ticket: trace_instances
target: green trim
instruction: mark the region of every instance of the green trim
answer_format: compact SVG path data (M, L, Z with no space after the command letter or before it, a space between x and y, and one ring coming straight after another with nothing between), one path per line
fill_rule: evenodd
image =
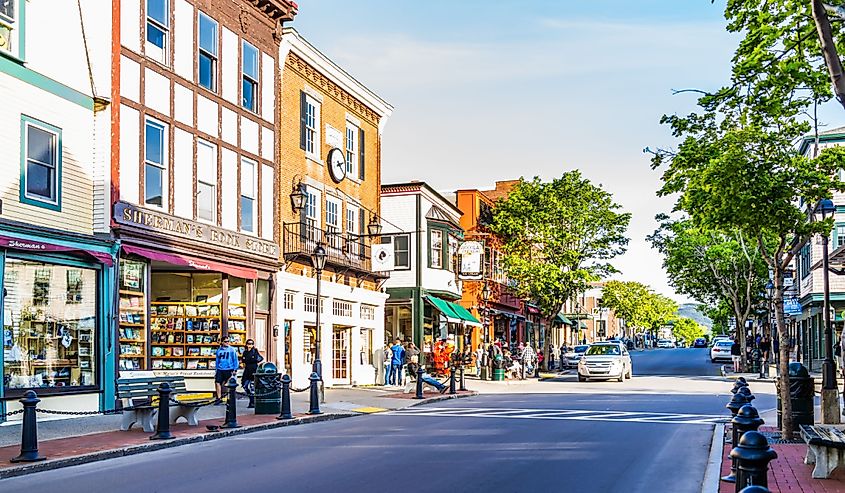
M840 141L845 141L845 133L837 133L835 134L819 135L819 142ZM808 149L811 144L815 142L815 136L809 135L804 137L799 147L799 153L804 154Z
M477 324L481 324L479 320L472 315L468 310L461 305L457 303L450 303L450 306L459 318L465 321L470 322Z
M19 199L21 203L60 212L61 210L62 188L62 156L63 152L62 141L62 129L44 122L25 115L21 115L20 163ZM26 168L27 154L26 150L27 128L28 125L57 134L55 173L56 199L55 203L26 196Z
M444 299L448 301L453 301L461 299L461 295L452 292L440 290L432 289L423 289L423 295L433 295L439 298Z
M26 30L26 6L27 0L21 0L15 5L18 7L20 28L19 29L19 41L18 57L22 60L26 60L26 44L25 42L26 38L25 34Z
M460 320L460 316L453 311L449 302L441 299L435 296L430 295L426 295L425 299L446 316L447 318L456 319Z
M81 106L92 111L94 108L94 101L92 97L68 86L54 80L24 66L19 62L15 61L4 56L0 56L0 71L63 99Z
M573 326L573 322L565 316L563 312L559 312L555 317L554 321L558 321L565 325Z
M387 288L386 292L389 296L388 303L391 298L400 299L412 299L416 291L415 288L403 287L397 287L395 288Z

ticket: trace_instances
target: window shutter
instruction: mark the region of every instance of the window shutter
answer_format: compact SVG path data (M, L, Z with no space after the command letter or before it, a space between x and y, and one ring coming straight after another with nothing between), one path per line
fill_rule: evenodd
M363 129L359 129L359 179L363 181L365 178L365 134Z
M306 95L304 91L300 91L300 148L304 150L306 149L306 128L307 108Z
M366 229L366 221L367 211L362 206L359 210L359 235L361 235L358 240L359 242L359 254L361 258L365 258L365 239L362 235L368 235L369 231ZM370 244L372 244L372 238L370 238Z

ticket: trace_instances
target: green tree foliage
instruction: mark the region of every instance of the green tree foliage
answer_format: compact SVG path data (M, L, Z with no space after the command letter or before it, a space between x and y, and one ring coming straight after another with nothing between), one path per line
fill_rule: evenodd
M645 331L656 331L660 326L669 322L674 318L678 308L677 303L670 299L654 292L646 285L632 281L611 280L604 284L602 295L602 305L613 310L618 317L624 319L627 325Z
M522 179L505 198L498 201L494 207L491 231L502 239L504 267L509 278L515 282L515 291L520 297L535 300L546 316L557 314L565 301L588 288L589 284L615 271L609 260L625 251L628 240L625 234L631 215L622 212L609 193L582 177L579 171L571 171L550 182L543 182L538 178L528 181Z
M706 306L703 311L706 316L712 320L712 335L727 335L730 331L730 319L733 313L731 307L723 300L719 300L717 303Z
M672 333L676 340L680 341L682 340L691 345L696 338L704 337L705 329L694 320L686 317L679 317L672 321Z

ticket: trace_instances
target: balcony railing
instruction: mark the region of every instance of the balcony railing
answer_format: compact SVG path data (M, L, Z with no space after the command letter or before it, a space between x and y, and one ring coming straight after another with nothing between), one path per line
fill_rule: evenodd
M348 268L359 272L372 273L370 257L371 250L364 236L337 231L320 229L314 226L300 223L284 223L283 228L283 247L285 260L289 261L296 257L306 257L302 260L307 262L317 245L322 242L327 254L327 265Z

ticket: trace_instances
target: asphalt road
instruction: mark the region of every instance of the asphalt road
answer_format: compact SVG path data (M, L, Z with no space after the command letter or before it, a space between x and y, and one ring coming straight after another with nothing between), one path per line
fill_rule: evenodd
M721 395L695 387L716 384L711 377L696 378L685 372L683 377L636 377L625 383L579 383L575 381L528 383L519 390L436 403L405 410L267 431L0 481L2 493L39 491L50 492L224 492L243 491L344 492L399 491L404 493L437 491L500 492L571 491L582 492L699 492L707 461L714 422L724 417L729 383L718 383ZM634 369L664 375L671 371L691 372L703 359L688 350L656 350L635 354ZM673 394L659 390L625 393L625 387L657 380L676 388ZM763 406L772 405L770 396L760 396ZM532 393L531 389L542 387L544 393Z
M645 351L631 351L634 375L683 375L706 376L716 376L720 374L719 369L725 362L711 363L709 357L709 348L677 348L673 349L653 349Z

